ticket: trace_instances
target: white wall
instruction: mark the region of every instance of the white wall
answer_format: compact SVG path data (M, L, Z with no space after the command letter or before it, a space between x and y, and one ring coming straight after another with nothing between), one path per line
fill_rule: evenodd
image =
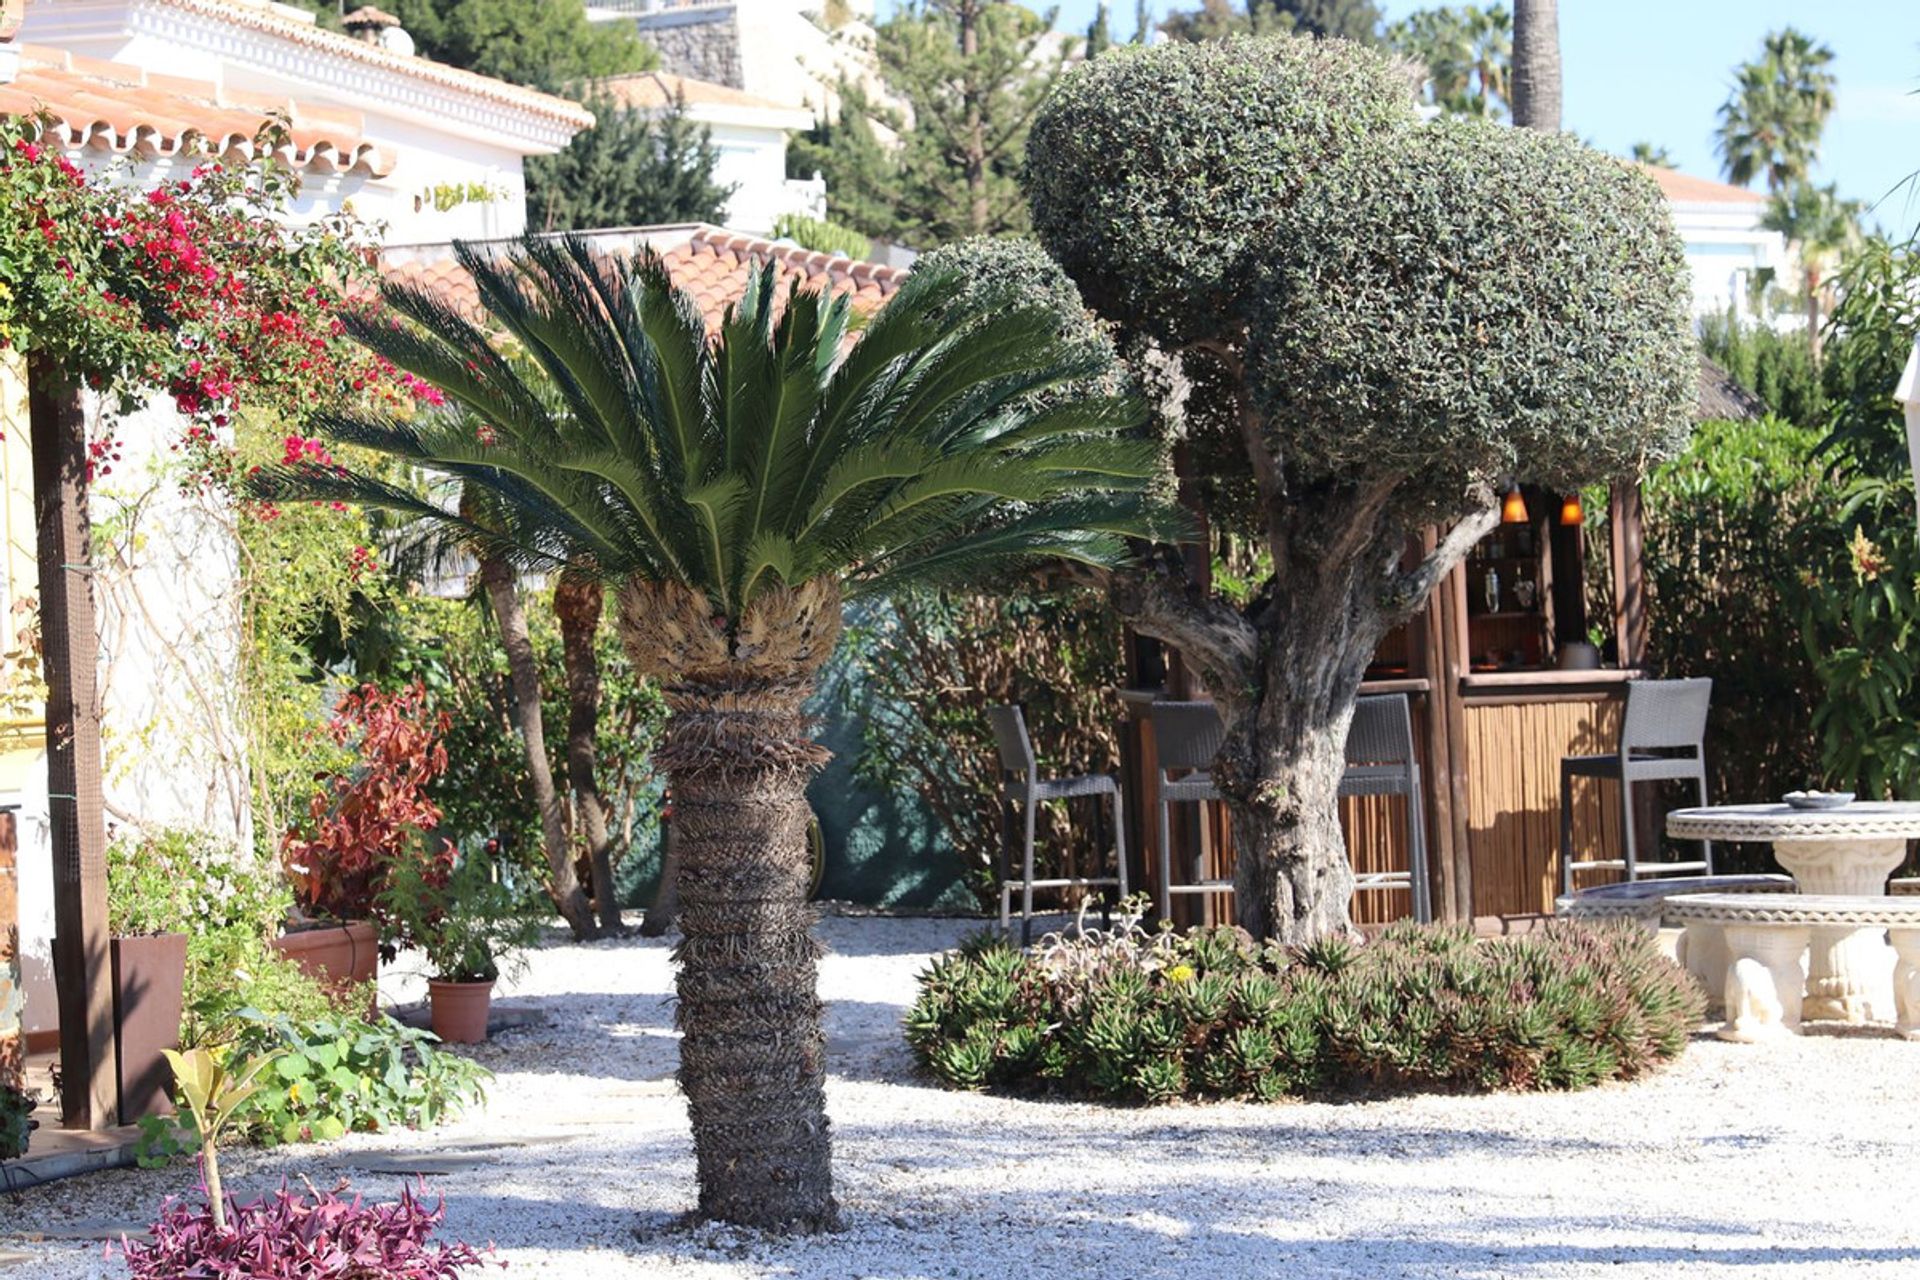
M1693 283L1693 309L1696 317L1723 314L1731 307L1743 316L1750 315L1748 284L1761 269L1772 269L1778 282L1791 288L1789 255L1783 236L1759 227L1760 206L1675 202L1670 205Z
M788 212L821 218L825 213L824 184L788 181L786 174L787 133L784 129L711 122L706 122L719 157L714 172L715 182L736 188L727 203L724 222L729 229L762 236L771 235L777 217Z

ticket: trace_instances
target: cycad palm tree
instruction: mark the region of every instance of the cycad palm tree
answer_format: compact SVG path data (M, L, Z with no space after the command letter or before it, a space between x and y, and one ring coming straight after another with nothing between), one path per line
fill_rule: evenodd
M801 291L777 298L773 268L759 272L711 341L698 310L650 256L627 268L568 238L528 240L499 258L465 245L458 252L492 318L539 368L542 387L475 325L426 292L390 287L385 298L399 319L348 322L365 345L445 392L449 410L404 423L322 413L317 429L489 492L504 518L481 528L397 485L336 471L267 475L263 487L383 506L451 527L523 563L592 565L613 587L619 632L638 669L659 679L671 715L655 759L671 785L682 861L678 984L682 1087L690 1103L703 1215L766 1228L820 1229L833 1221L822 1032L809 913L806 781L826 759L801 708L840 632L843 598L918 583L973 582L1061 558L1102 565L1123 559L1126 536L1163 534L1145 496L1156 448L1130 436L1141 414L1132 400L1035 395L1097 374L1099 359L1069 354L1045 309L952 316L945 276L913 275L845 353L850 305Z

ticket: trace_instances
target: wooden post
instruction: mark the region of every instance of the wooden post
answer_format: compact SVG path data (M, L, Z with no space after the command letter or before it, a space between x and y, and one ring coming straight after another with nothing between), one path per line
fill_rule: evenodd
M0 810L0 1088L22 1088L23 1082L24 1037L22 1033L22 996L18 946L17 875L17 832L14 811L9 807Z
M1611 487L1609 502L1609 526L1612 562L1614 622L1617 663L1622 669L1638 667L1645 659L1647 636L1644 583L1642 501L1638 483L1623 483Z
M1455 566L1435 590L1432 614L1440 635L1441 664L1432 677L1432 716L1445 724L1445 748L1435 756L1433 793L1446 792L1444 811L1452 829L1447 837L1451 878L1451 920L1470 921L1475 918L1467 774L1472 762L1468 759L1462 679L1471 665L1467 649L1466 569L1464 563ZM1440 821L1441 803L1436 799L1436 824Z
M54 964L60 1025L63 1123L69 1128L100 1129L116 1124L118 1103L108 926L100 719L97 697L97 635L91 574L84 409L79 394L46 359L33 356L28 373L44 671L48 689L46 720L55 920Z
M1422 723L1427 763L1422 782L1428 827L1428 868L1433 912L1438 920L1459 919L1461 862L1455 856L1451 755L1448 728L1458 690L1458 678L1449 675L1449 625L1445 603L1450 597L1451 577L1436 587L1416 617L1421 642L1412 652L1418 655L1419 669L1429 686ZM1422 537L1421 554L1430 553L1437 542L1437 531L1430 530Z

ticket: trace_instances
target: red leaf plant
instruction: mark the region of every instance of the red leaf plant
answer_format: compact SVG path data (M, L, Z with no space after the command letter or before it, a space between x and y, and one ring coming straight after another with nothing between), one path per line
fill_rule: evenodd
M442 810L426 794L430 783L447 769L448 759L442 736L451 724L447 713L429 708L425 688L418 682L389 693L369 684L345 696L325 730L339 745L356 747L360 760L351 771L319 775L320 786L309 802L309 823L286 832L282 845L284 865L302 903L311 913L340 920L373 919L380 927L383 951L389 957L411 941L398 921L382 910L379 902L397 859L420 861L431 884L443 883L455 856L451 842L430 838L442 819Z
M210 1205L168 1198L150 1232L151 1243L123 1240L120 1247L134 1280L457 1280L465 1271L485 1265L488 1260L467 1244L434 1242L430 1238L446 1214L444 1199L430 1208L405 1187L396 1202L368 1204L343 1181L330 1192L310 1188L311 1198L289 1191L284 1183L278 1193L242 1205L229 1196L225 1229L215 1225Z

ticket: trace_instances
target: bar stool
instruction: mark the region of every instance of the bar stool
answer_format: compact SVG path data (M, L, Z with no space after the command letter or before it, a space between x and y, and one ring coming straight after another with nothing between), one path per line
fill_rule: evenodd
M1405 694L1383 694L1358 697L1346 744L1346 766L1337 792L1342 796L1404 796L1406 801L1409 866L1406 871L1377 872L1356 877L1354 892L1408 890L1415 920L1424 923L1432 921L1431 893L1428 872L1421 771L1415 754L1409 701Z
M1007 844L1001 850L1000 927L1003 935L1010 931L1010 897L1016 885L1022 892L1022 946L1030 942L1033 890L1037 888L1075 888L1114 886L1123 899L1127 894L1127 864L1121 791L1114 777L1096 774L1048 780L1037 779L1034 754L1020 706L989 706L986 714L995 737L1002 771L1004 821L1010 836L1016 795L1024 812L1024 840L1021 878L1012 879ZM1037 803L1107 795L1111 800L1117 873L1112 877L1034 879L1034 868Z
M1204 879L1200 853L1196 848L1188 882L1177 886L1171 882L1170 829L1170 805L1176 803L1201 803L1222 798L1208 771L1224 740L1225 726L1212 702L1155 701L1150 709L1157 763L1158 908L1161 919L1170 919L1172 894L1231 893L1232 879Z
M1712 687L1711 678L1628 682L1619 745L1613 753L1562 757L1560 851L1562 896L1570 895L1576 869L1620 869L1629 882L1647 876L1697 871L1712 875L1712 842L1704 841L1700 860L1650 863L1639 862L1633 808L1633 789L1638 783L1693 779L1701 806L1708 804L1704 741ZM1624 859L1573 860L1572 784L1574 777L1608 778L1620 782Z

